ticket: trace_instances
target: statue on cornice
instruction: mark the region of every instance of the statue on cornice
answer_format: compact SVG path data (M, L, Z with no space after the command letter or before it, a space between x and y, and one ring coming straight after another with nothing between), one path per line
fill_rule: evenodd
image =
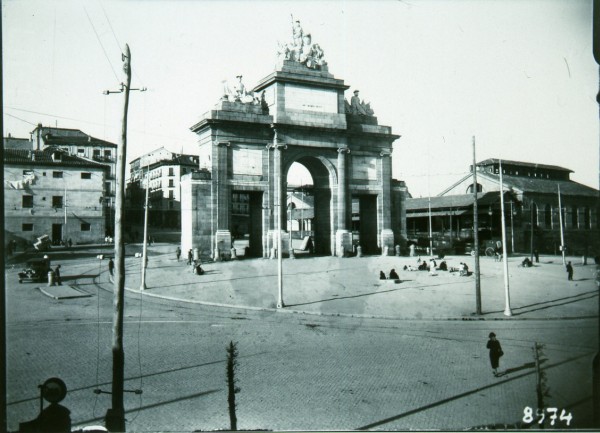
M351 100L350 104L346 101L345 105L347 114L359 115L366 116L373 116L374 112L369 103L364 103L366 102L360 100L359 95L359 90L355 90Z
M303 64L312 69L317 69L327 64L324 58L324 52L318 44L313 44L310 33L304 33L299 20L294 21L292 16L292 29L293 43L284 43L278 42L278 56L280 60L292 60Z
M248 91L242 81L243 75L237 75L236 77L238 81L231 87L228 80L223 80L223 95L221 99L225 101L233 102L237 102L247 104L252 104L256 105L260 103L260 101L258 97L254 95L254 93Z

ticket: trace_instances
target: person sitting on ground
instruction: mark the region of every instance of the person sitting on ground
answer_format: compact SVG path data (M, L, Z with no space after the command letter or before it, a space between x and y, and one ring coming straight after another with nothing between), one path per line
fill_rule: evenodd
M420 265L419 263L418 270L423 271L427 271L428 269L427 263L426 261L422 261Z
M439 266L438 269L442 271L447 271L448 269L447 265L445 261L442 261Z
M522 267L532 267L533 265L532 261L527 257L522 261Z
M396 273L395 269L391 269L389 276L389 279L392 280L399 280L400 278L398 274Z
M201 267L200 261L198 261L195 267L195 273L198 275L203 275L205 272Z
M379 279L382 280L388 279L387 278L384 272L382 271L380 271L379 275Z
M468 269L467 265L463 262L461 262L459 268L459 275L462 276L467 276L468 274Z

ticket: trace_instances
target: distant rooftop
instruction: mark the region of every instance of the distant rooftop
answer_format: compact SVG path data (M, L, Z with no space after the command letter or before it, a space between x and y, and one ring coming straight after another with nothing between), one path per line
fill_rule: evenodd
M67 167L97 168L106 169L106 165L75 156L55 149L48 148L43 150L4 149L3 156L3 161L5 165L27 165L40 166ZM54 153L60 153L60 158L53 159Z

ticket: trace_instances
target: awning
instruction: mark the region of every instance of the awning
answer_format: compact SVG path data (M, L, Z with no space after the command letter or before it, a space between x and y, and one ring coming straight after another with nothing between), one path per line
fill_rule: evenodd
M462 215L466 213L470 213L472 210L462 209L464 210L442 211L431 211L431 217L432 216L457 216ZM406 212L406 218L428 217L430 214L427 210L426 212Z

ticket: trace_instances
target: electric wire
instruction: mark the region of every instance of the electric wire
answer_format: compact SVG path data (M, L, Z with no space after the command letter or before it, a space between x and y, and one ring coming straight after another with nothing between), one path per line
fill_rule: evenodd
M8 116L12 117L16 119L24 122L34 126L38 126L36 124L25 120L18 117L5 112L4 114Z
M121 46L116 35L109 18L103 6L102 1L99 0L98 2L100 5L103 11L105 17L107 21L115 40L119 51L121 50Z
M93 23L90 16L89 15L86 8L84 6L84 10L87 16L89 21L98 41L107 60L113 72L118 83L120 83L120 80L104 47L101 41ZM119 51L121 51L120 48Z

